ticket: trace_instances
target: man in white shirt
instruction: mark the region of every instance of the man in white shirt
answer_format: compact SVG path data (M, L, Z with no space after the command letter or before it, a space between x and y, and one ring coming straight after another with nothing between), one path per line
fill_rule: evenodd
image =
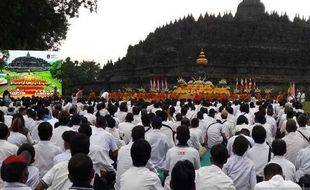
M275 163L281 166L283 173L285 179L294 182L296 182L296 170L294 164L285 158L284 159L284 155L286 152L286 142L280 139L277 139L273 141L272 146L272 151L274 155L274 156L269 163Z
M56 155L53 159L53 165L55 165L63 161L68 161L71 157L70 146L70 142L71 138L77 134L78 134L77 132L73 131L66 131L62 134L62 138L64 141L64 148L65 150L59 154Z
M174 138L174 134L177 128L172 121L167 121L168 117L167 112L165 111L157 111L156 114L161 117L162 121L162 126L160 130L167 136L168 142L170 147L176 146L175 145Z
M288 133L285 137L281 138L286 142L287 147L287 151L284 157L293 163L295 163L297 155L297 154L301 149L306 147L309 143L304 140L299 133L296 132L297 128L297 126L295 120L291 119L289 119L286 124L286 130Z
M155 116L153 119L152 124L152 128L148 133L147 132L145 137L146 139L150 144L152 148L151 156L150 160L152 164L154 164L156 169L164 170L164 165L167 152L170 147L167 139L167 136L160 131L160 129L162 126L162 121L160 117L159 116Z
M119 121L121 122L125 122L125 118L127 114L128 111L127 102L122 102L121 104L120 102L119 111L115 113L115 117L118 118Z
M271 147L265 142L266 136L266 130L260 125L258 125L253 128L252 135L252 137L255 143L253 147L247 152L247 157L251 160L252 160L255 166L257 181L259 182L263 181L263 170L266 164L271 160L272 156Z
M195 118L194 117L191 121L191 128L189 129L190 133L190 137L191 145L198 151L202 150L202 147L205 143L205 139L203 138L203 134L201 130L201 129L198 128L199 124L199 119ZM204 147L204 151L201 151L201 156L205 153L205 149Z
M276 135L277 127L277 123L274 117L273 118L274 113L272 105L269 105L267 108L266 122L271 126L272 130L272 136L275 137Z
M69 113L65 111L61 111L59 114L59 122L60 126L59 126L53 130L53 135L51 139L51 142L55 144L56 146L60 147L63 152L64 150L64 142L62 138L62 134L66 131L72 131L74 130L67 126L68 125L70 121L70 117Z
M280 165L273 163L269 163L271 164L266 165L264 169L264 173L265 181L259 183L255 186L255 190L301 190L301 187L295 183L289 180L284 180L282 169Z
M87 118L88 122L90 122L91 125L95 125L96 121L96 116L92 113L94 113L94 107L93 106L89 106L87 109L87 113L83 116Z
M173 190L195 190L195 170L193 165L190 161L186 160L182 161L178 161L175 165L173 169L172 168L171 177L170 188Z
M133 163L133 167L129 168L121 177L120 182L120 190L143 190L148 189L157 190L161 190L163 189L159 178L156 174L145 167L151 155L151 148L150 144L146 141L142 139L141 139L134 142L131 148L131 156Z
M225 134L226 139L228 139L234 135L234 127L235 127L233 123L227 120L228 114L229 113L225 110L224 109L221 113L221 117L220 121L222 122L224 134Z
M295 164L296 168L296 181L299 182L300 182L300 178L304 177L305 175L309 175L310 173L310 146L307 146L309 147L303 149L298 152Z
M7 139L10 133L8 128L4 123L0 123L0 163L2 163L2 161L10 155L13 155L17 153L18 147L15 145L8 142Z
M219 190L223 189L230 190L234 190L235 188L233 181L222 171L223 165L226 163L229 156L227 150L223 145L219 144L220 145L216 145L211 148L211 161L212 165L210 166L203 167L197 170L196 173L196 190L203 190L208 189Z
M224 133L223 126L220 122L216 121L213 123L209 124L206 130L206 136L207 146L208 148L212 148L213 145L219 144L226 140L226 137Z
M256 182L256 176L255 167L252 161L245 156L246 151L248 150L249 144L248 140L246 138L242 136L238 136L235 140L233 146L233 150L234 154L229 158L223 168L224 173L232 179L234 183L236 189L241 190L253 190L255 186Z
M307 128L308 120L309 122L309 118L308 114L304 113L304 114L299 115L298 119L297 119L299 127L297 131L297 132L303 140L304 140L305 144L309 144L310 142L310 131L308 126Z
M53 165L53 159L54 157L62 152L61 149L49 141L52 136L53 129L50 123L46 122L42 122L38 127L38 132L40 139L40 140L34 147L36 153L35 156L35 160L34 164L39 170L40 177L44 177L43 176Z
M121 134L121 138L123 139L126 144L128 144L130 142L131 138L131 132L135 125L131 122L133 122L133 114L131 113L127 113L125 118L125 122L121 122L118 127Z
M166 177L165 184L165 189L170 189L170 182L171 172L173 168L177 162L182 160L186 160L190 161L193 165L195 169L199 169L200 167L200 158L198 150L194 149L193 147L189 147L187 143L190 138L190 132L187 126L179 126L177 129L177 134L176 139L177 137L178 142L177 146L173 147L172 148L168 150L166 157L165 166L165 174L170 176Z
M233 155L233 145L236 138L241 135L242 136L246 138L249 142L249 149L255 145L254 140L250 137L250 133L248 129L242 128L244 129L242 129L236 133L236 135L232 137L229 140L228 138L227 147L226 145L229 155Z

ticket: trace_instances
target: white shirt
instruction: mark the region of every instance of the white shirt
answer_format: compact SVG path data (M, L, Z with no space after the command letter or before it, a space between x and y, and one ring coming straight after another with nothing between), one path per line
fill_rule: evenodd
M39 169L37 167L33 166L28 166L28 171L29 173L28 178L26 184L28 186L32 188L30 189L35 189L39 182L40 178L39 173Z
M14 144L19 147L23 144L28 143L27 137L24 135L18 132L16 132L10 131L10 136L8 138L8 142L12 143L13 144Z
M277 127L277 123L274 117L267 115L266 116L266 122L271 126L272 130L272 136L274 137L276 135Z
M170 148L168 142L166 135L163 134L160 130L156 129L151 129L145 136L145 138L149 143L150 144L152 149L150 161L153 165L154 164L156 169L163 169L164 167L165 160L168 149Z
M57 118L52 117L51 119L47 120L47 122L49 122L52 126L54 128L56 123L59 121Z
M61 149L49 141L39 141L39 143L35 145L34 144L35 154L35 162L32 164L35 166L39 169L40 177L44 177L43 176L53 165L53 159L56 155L61 153Z
M121 138L123 139L126 144L128 144L130 142L131 138L132 129L136 126L132 123L127 122L123 122L119 124L118 128L121 134Z
M242 129L246 129L249 130L250 134L252 133L252 126L249 125L244 123L245 124L236 125L235 128L235 132L238 132L242 130Z
M3 160L4 160L9 156L11 155L15 155L17 153L18 147L15 145L5 140L1 139L0 140L0 164L2 164Z
M102 128L95 127L97 128L93 128L93 132L90 138L90 143L101 147L104 151L109 152L110 150L113 152L117 150L117 146L114 140L114 138L110 133L106 131Z
M53 164L55 165L61 162L70 160L71 156L71 152L70 149L69 149L65 150L65 151L58 154L53 158Z
M227 147L226 145L229 155L233 155L234 154L233 151L233 144L235 140L239 135L236 135L234 136L229 139L228 138ZM251 146L249 146L248 150L252 147L253 147L255 143L254 144L254 140L250 137L242 134L241 135L246 138L249 142Z
M212 148L214 145L221 144L223 140L222 133L224 133L223 130L223 125L219 123L215 123L210 125L207 127L206 133L208 138L207 144L209 148Z
M6 182L5 181L4 186L1 190L32 190L31 188L22 183L17 182L11 183Z
M304 141L305 144L309 144L310 135L310 131L308 127L307 126L305 127L299 127L296 132L296 133L300 135L300 136ZM306 148L305 146L304 148Z
M125 118L127 114L127 112L125 112L119 111L115 113L115 117L121 122L125 122Z
M121 134L118 128L111 128L107 127L105 130L111 134L112 136L113 134L114 140L115 142L118 148L119 148L125 144L126 143L122 140L121 139Z
M296 181L299 181L300 178L307 174L310 174L310 146L306 147L308 148L303 149L298 152L295 164L296 168Z
M295 163L297 155L297 154L301 149L306 147L308 143L306 145L304 139L301 138L299 134L296 133L298 132L291 132L286 135L286 136L282 138L286 143L287 147L287 151L284 157L293 163Z
M203 167L197 170L196 171L196 181L195 179L196 185L196 190L207 190L205 189L220 190L224 189L227 190L235 190L235 187L233 182L219 167L215 165L210 165L212 166Z
M53 166L43 177L41 181L50 188L47 189L52 190L60 190L69 189L72 185L72 184L68 177L69 172L68 171L68 162L70 161L63 161Z
M245 156L241 157L241 156L234 155L229 158L227 162L224 166L223 169L224 173L230 177L234 182L236 189L241 190L253 190L255 186L256 182L256 177L255 168L253 162Z
M204 143L205 139L203 138L203 134L201 130L202 129L196 128L190 128L190 139L192 147L199 151L200 148L203 143Z
M159 177L148 169L144 167L132 167L126 171L121 177L120 182L120 189L123 190L162 190L163 188L160 181Z
M259 123L254 123L256 124L252 125L251 133L252 135L252 131L254 127L259 125L263 127L265 129L266 133L266 143L267 141L270 146L273 140L273 131L272 126L267 123L263 124Z
M264 168L270 160L269 159L268 161L269 151L270 153L270 159L272 158L271 148L265 143L261 144L255 143L253 147L249 150L247 152L247 157L251 160L253 161L256 171L256 175L259 176L263 177L264 175Z
M67 126L61 126L60 124L60 126L53 130L53 133L52 137L50 141L56 145L57 146L61 148L61 150L64 150L64 141L62 137L62 134L66 131L72 131L74 130Z
M283 173L284 176L286 180L291 180L289 181L295 182L296 180L296 171L295 167L293 163L286 159L282 156L274 156L270 163L275 163L281 166Z
M163 126L160 128L161 132L167 136L168 144L169 142L169 147L171 147L175 146L174 140L172 139L174 139L173 135L173 131L176 131L176 127L177 128L174 124L173 122L169 121L163 121L162 124L165 125L169 126L171 128L169 128L165 126Z
M96 123L96 116L90 113L87 113L83 116L87 118L88 122L89 122L93 125L97 124Z
M259 183L255 186L255 190L301 190L301 187L295 183L292 183L294 182L287 180L286 182L283 177L279 175L275 175L268 181L264 181Z

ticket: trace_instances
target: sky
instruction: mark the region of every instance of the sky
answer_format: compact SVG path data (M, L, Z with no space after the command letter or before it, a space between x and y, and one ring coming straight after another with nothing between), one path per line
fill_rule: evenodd
M86 10L81 10L79 18L70 19L70 27L66 39L60 47L60 52L65 58L70 57L74 60L92 60L98 62L102 65L106 64L108 60L118 61L116 60L125 56L129 45L136 45L140 40L144 40L150 32L152 32L158 27L182 17L191 14L197 19L201 13L203 16L206 12L215 14L227 12L235 14L238 4L243 0L98 0L98 8L97 13L90 13ZM309 18L310 14L310 0L260 0L265 4L266 12L276 11L280 14L286 12L292 21L297 13L302 17Z

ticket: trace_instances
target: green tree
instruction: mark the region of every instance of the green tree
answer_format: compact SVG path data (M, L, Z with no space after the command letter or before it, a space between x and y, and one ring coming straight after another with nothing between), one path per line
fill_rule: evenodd
M18 49L22 50L29 49L39 50L56 49L66 37L69 25L68 21L70 18L77 17L81 7L85 8L92 12L96 11L97 7L97 0L1 0L0 9L1 16L0 17L0 49Z
M58 61L53 62L51 66L50 71L53 77L56 78L61 79L62 77L62 65L63 61L62 60L58 60Z
M3 70L7 64L7 61L9 57L9 51L7 50L1 50L0 53L0 71L2 74Z

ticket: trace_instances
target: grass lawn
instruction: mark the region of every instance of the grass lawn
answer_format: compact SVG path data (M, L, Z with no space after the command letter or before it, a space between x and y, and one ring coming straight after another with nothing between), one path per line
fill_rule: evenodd
M307 101L305 107L305 111L308 113L310 113L310 101Z

